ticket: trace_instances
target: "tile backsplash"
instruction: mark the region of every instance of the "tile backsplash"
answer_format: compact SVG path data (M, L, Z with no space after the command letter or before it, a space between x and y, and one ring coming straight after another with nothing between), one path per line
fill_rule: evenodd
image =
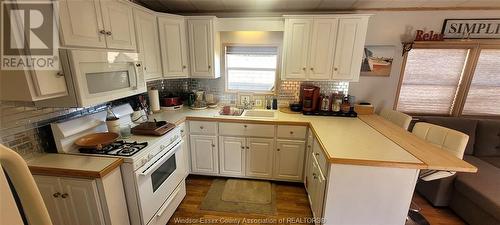
M23 158L28 159L38 153L55 151L55 147L52 143L52 134L49 123L65 120L99 112L106 109L106 104L85 108L56 108L34 107L29 103L0 101L0 143L12 149L20 154Z
M28 159L38 153L47 152L52 152L56 150L51 140L53 139L50 127L50 123L58 121L62 121L102 111L106 109L106 103L88 108L56 108L34 107L31 103L0 101L0 143L12 149L20 154L23 158ZM218 97L219 101L225 104L235 104L237 96L237 94L225 92L224 83L223 78L217 79L180 79L160 80L148 82L148 87L156 87L160 92L165 94L172 93L182 93L194 90L204 90L213 94ZM286 81L278 81L278 87L277 94L279 105L288 105L289 102L297 100L300 86L303 83L315 85L321 88L322 93L330 93L334 91L341 91L347 93L349 83L332 81L312 82ZM264 100L265 96L260 95L253 98ZM118 100L114 103L122 101Z
M151 81L147 83L148 88L154 87L160 91L160 93L181 93L194 90L204 90L217 96L220 102L227 104L234 104L237 98L237 94L225 92L225 88L224 79L220 78L216 79L175 79ZM277 97L278 99L279 105L288 105L289 102L297 101L299 97L299 91L301 84L308 84L320 87L321 93L331 94L335 91L346 93L348 92L349 82L335 81L307 81L303 82L299 81L278 81Z

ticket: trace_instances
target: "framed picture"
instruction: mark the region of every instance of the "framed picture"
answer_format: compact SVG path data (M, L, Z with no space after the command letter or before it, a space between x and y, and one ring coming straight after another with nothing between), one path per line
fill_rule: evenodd
M378 46L365 46L364 51L363 58L360 76L369 76L386 77L390 76L391 71L394 57L395 53L395 46L382 45Z
M442 33L445 39L500 39L500 18L495 19L445 19L442 29Z

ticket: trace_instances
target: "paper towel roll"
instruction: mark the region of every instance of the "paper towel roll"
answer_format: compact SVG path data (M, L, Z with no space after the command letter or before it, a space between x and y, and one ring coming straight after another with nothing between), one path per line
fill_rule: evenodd
M155 112L160 111L159 93L158 90L154 89L150 90L148 92L149 99L151 112L152 111Z

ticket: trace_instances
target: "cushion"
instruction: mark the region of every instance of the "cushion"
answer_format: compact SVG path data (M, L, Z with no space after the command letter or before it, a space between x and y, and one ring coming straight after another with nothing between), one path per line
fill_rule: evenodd
M426 116L425 116L426 117L419 117L420 121L425 122L431 123L437 125L446 127L455 130L459 131L468 135L469 136L469 140L466 147L465 152L466 155L471 155L474 151L474 145L476 138L476 132L477 120L461 118L451 117Z
M493 165L498 168L500 168L500 157L479 157L480 159L489 163Z
M478 173L458 173L455 185L455 191L459 192L466 197L479 206L485 211L490 214L498 220L500 220L500 169L474 156L465 156L464 159L478 168Z
M478 122L476 135L476 139L474 147L474 155L479 157L484 156L495 156L500 157L500 120L493 120L483 119Z

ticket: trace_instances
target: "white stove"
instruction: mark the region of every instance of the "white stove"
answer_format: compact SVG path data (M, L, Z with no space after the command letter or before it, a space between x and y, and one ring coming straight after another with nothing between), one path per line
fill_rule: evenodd
M78 139L88 134L107 131L105 123L106 112L102 112L60 123L51 124L57 148L59 153L78 154L108 157L119 157L124 159L124 163L120 167L126 195L131 225L149 225L166 224L171 215L167 215L166 210L172 213L185 195L185 185L184 180L187 174L187 167L182 146L182 139L179 126L173 129L162 136L133 135L128 138L119 140L101 149L80 148L73 143ZM132 124L130 115L133 111L129 104L113 108L113 112L119 119L120 124ZM176 199L175 203L170 199Z

